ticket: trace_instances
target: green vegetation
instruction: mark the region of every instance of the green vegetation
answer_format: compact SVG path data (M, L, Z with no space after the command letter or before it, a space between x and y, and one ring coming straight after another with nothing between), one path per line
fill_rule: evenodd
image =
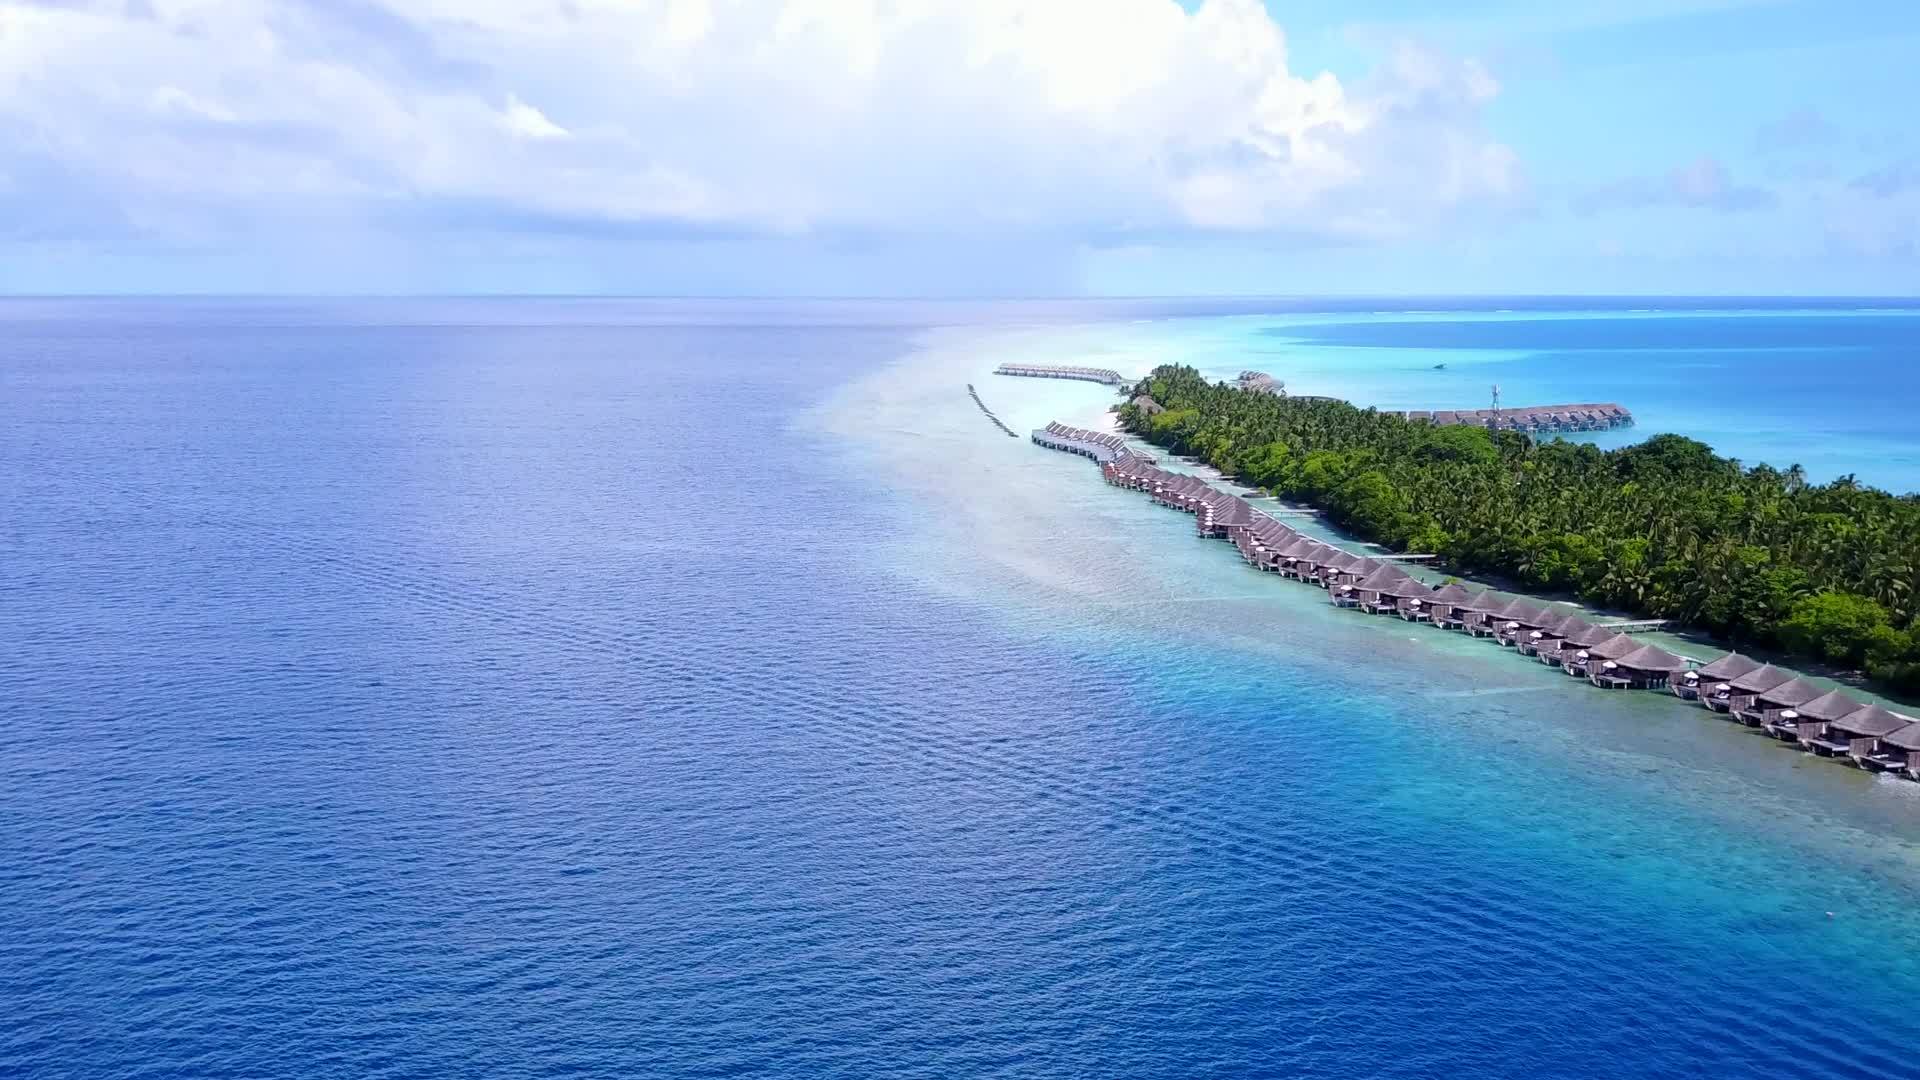
M1694 440L1668 434L1610 452L1564 440L1535 442L1517 433L1415 422L1338 402L1298 400L1207 383L1192 367L1162 366L1138 386L1167 410L1149 418L1129 404L1119 410L1127 427L1157 444L1193 456L1276 494L1318 506L1346 529L1391 547L1440 554L1456 567L1508 575L1534 588L1572 593L1592 602L1710 630L1740 644L1760 644L1866 671L1900 689L1920 692L1920 500L1859 486L1850 476L1825 485L1809 485L1799 469L1745 468Z

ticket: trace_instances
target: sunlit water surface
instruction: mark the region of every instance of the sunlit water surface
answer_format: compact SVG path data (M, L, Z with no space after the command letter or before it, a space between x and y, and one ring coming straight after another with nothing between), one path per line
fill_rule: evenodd
M42 1077L785 1076L1912 1076L1910 1003L1920 994L1920 789L1791 754L1666 698L1595 692L1485 645L1330 609L1320 593L1253 574L1184 518L1099 483L1092 465L1000 434L964 394L969 380L1017 431L1057 418L1097 424L1109 399L1097 386L992 377L1000 360L1142 354L1134 321L1192 314L1180 305L934 305L488 302L391 305L17 304L0 308L0 448L8 480L0 559L0 1074Z

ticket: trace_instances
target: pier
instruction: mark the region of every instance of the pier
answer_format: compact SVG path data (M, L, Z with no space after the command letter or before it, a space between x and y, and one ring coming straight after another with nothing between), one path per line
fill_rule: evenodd
M1087 367L1025 364L1001 364L994 374L1023 377L1065 379L1094 382L1116 387L1125 386L1128 381L1115 370Z
M1841 690L1825 690L1787 672L1732 653L1706 664L1634 639L1624 631L1660 628L1667 620L1646 619L1593 623L1572 609L1456 583L1435 586L1411 577L1399 564L1432 556L1358 555L1301 532L1241 496L1217 488L1200 477L1159 468L1151 456L1130 448L1122 436L1054 423L1032 433L1034 444L1093 459L1107 484L1148 495L1155 504L1194 515L1197 536L1231 542L1249 567L1325 590L1332 606L1466 634L1506 648L1600 689L1660 692L1742 723L1746 728L1814 755L1871 772L1884 772L1920 782L1920 719L1854 700Z
M996 426L1008 436L1018 438L1017 433L1007 425L984 403L973 384L969 383L967 387L968 392L978 407L989 419Z

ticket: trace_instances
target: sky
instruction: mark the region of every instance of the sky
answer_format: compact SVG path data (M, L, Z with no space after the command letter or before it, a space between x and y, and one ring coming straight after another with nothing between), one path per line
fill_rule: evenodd
M475 0L0 0L0 293L139 293L854 295L1920 294L1920 5L1892 0L1614 0L1600 5L1505 0Z

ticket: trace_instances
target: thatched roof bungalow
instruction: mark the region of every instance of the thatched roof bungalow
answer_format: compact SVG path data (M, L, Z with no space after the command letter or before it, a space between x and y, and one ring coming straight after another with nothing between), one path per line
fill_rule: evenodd
M1353 584L1378 567L1365 557L1342 551L1320 565L1320 579L1323 587L1332 588Z
M1522 654L1536 656L1557 655L1563 642L1569 634L1580 634L1594 629L1593 624L1577 613L1569 613L1549 620L1521 635L1517 646ZM1549 662L1557 663L1557 659Z
M1558 613L1535 601L1524 597L1516 597L1497 610L1485 614L1482 624L1486 632L1492 634L1498 643L1505 647L1517 643L1518 636L1558 617Z
M1760 666L1745 674L1714 686L1713 689L1717 697L1720 686L1727 686L1727 691L1720 704L1713 698L1708 699L1709 707L1729 714L1729 719L1737 719L1738 712L1752 703L1758 694L1795 679L1795 673L1769 664Z
M1828 690L1797 676L1750 697L1735 708L1735 716L1750 727L1759 727L1776 718L1779 713L1796 709L1826 694Z
M1886 740L1897 735L1903 729L1916 724L1913 718L1894 713L1880 705L1855 703L1855 708L1837 717L1803 720L1796 738L1802 748L1824 756L1845 757L1850 764L1873 771L1901 771L1908 765L1908 751L1896 745L1886 745ZM1811 703L1799 711L1806 712L1812 709Z
M1876 751L1860 761L1864 767L1873 768L1877 765L1889 771L1902 772L1911 779L1920 779L1920 722L1910 722L1905 726L1878 738ZM1904 755L1905 762L1904 766L1893 762L1898 755Z
M1478 601L1487 595L1484 590L1476 590L1457 582L1445 585L1426 596L1414 598L1408 604L1424 607L1428 619L1436 625L1446 629L1459 629L1464 625L1465 607Z
M1784 709L1771 717L1763 726L1769 736L1798 743L1800 747L1827 756L1847 753L1848 745L1844 736L1835 744L1825 743L1829 725L1861 710L1863 704L1839 690L1833 690L1793 708Z
M1292 563L1283 561L1283 573L1309 583L1324 587L1321 574L1331 561L1346 557L1347 553L1320 541L1310 539L1290 550L1288 556Z
M1233 530L1243 530L1253 526L1256 515L1250 504L1237 496L1223 494L1219 497L1205 501L1197 509L1197 531L1200 536L1211 538L1227 538Z
M1722 708L1730 691L1718 689L1719 685L1757 670L1762 664L1737 653L1730 653L1693 671L1684 673L1681 679L1674 681L1671 685L1677 695L1690 700L1698 698L1705 707ZM1714 704L1716 697L1719 704Z
M1590 664L1589 681L1604 688L1663 689L1675 675L1688 669L1688 660L1651 644L1644 644L1615 658L1601 660L1597 671Z
M1355 584L1364 609L1374 614L1394 614L1401 603L1430 593L1430 586L1412 577L1401 567L1389 563L1378 568Z
M1627 635L1603 626L1596 626L1590 631L1578 635L1581 640L1577 642L1571 637L1564 639L1560 653L1562 670L1571 676L1585 678L1607 660L1616 660L1638 649L1641 643Z

